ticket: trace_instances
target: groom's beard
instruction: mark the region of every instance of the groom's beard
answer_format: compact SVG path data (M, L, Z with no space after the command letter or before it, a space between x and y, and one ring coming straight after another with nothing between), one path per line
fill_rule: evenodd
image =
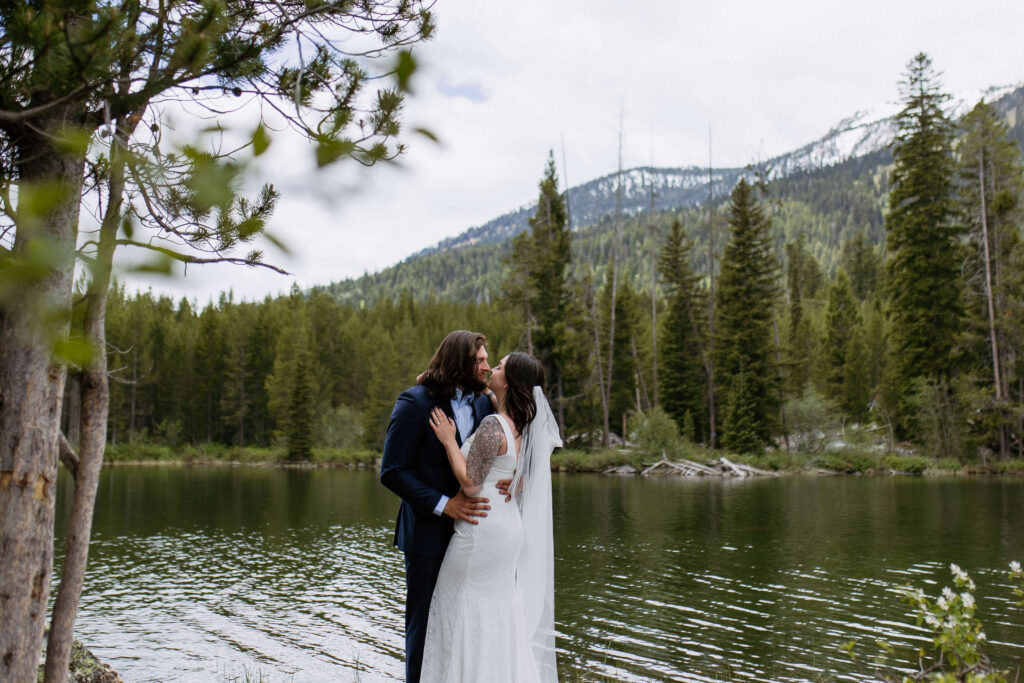
M486 382L478 378L474 375L470 380L463 383L462 386L464 392L471 392L475 395L478 395L486 389Z

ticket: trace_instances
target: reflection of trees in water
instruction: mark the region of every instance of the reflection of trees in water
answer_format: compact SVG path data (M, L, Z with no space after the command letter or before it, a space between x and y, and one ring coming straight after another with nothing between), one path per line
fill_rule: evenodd
M675 678L699 673L719 681L784 676L791 665L850 673L839 644L892 629L906 643L898 624L913 624L894 590L909 582L935 592L925 581L948 584L948 562L957 561L978 583L979 615L992 642L1024 643L1024 625L1003 584L1006 563L1024 557L1024 480L793 476L752 481L687 480L564 474L554 476L556 579L556 612L564 666L615 677ZM379 484L375 471L289 470L260 467L118 467L104 470L97 502L95 539L89 563L97 570L93 596L108 596L86 607L83 623L96 624L158 601L178 607L152 609L189 622L190 609L223 611L229 621L254 608L287 638L302 643L306 631L347 637L338 620L373 630L357 648L364 660L401 658L402 556L391 545L398 499ZM71 481L61 479L58 514L65 514ZM992 646L997 661L1020 652ZM240 626L226 623L229 636ZM114 612L108 601L123 602Z
M836 649L843 639L864 635L852 623L904 635L896 624L913 624L893 589L919 579L945 580L950 560L987 570L1000 569L1016 555L1024 555L1024 525L1014 513L1024 501L1024 486L1020 482L940 481L917 478L787 477L773 480L727 481L562 476L555 479L557 615L575 664L608 673L616 668L642 675L653 659L675 672L736 673L758 669L768 675L786 674L784 661L813 663L821 669L850 669ZM1007 604L1001 604L987 618L1005 643L1022 640ZM980 595L1000 590L983 585ZM725 659L717 663L707 655L716 653Z

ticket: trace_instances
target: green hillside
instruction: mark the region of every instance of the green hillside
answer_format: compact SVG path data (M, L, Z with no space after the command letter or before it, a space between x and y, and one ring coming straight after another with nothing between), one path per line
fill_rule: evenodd
M776 253L782 258L785 244L803 234L809 249L827 273L835 270L843 243L864 227L873 245L883 241L882 208L884 204L887 173L892 158L888 151L881 151L813 172L802 172L773 182L770 187ZM396 299L408 290L419 301L432 297L444 300L488 302L499 293L511 244L507 242L496 244L476 244L413 257L379 272L317 288L341 302L368 306L382 297ZM576 228L573 238L573 259L577 276L592 275L597 283L602 281L615 231L615 222L610 215L595 224ZM623 217L619 229L625 268L637 288L650 288L651 217L647 215ZM653 218L654 240L658 249L664 242L673 220L678 217L683 223L688 238L694 242L697 259L693 265L697 272L706 274L707 212L703 207L656 212ZM716 245L723 245L725 223L723 197L715 203Z

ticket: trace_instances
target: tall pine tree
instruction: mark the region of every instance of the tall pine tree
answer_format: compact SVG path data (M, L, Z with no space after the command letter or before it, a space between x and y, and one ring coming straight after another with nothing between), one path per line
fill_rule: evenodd
M897 116L898 133L894 141L894 162L888 212L885 219L888 252L887 281L891 327L891 361L888 387L897 429L906 434L910 423L910 397L916 380L949 376L953 367L957 336L962 330L963 312L960 272L963 254L959 242L961 232L954 221L954 166L951 148L953 128L942 106L950 97L943 93L929 57L921 52L912 59L901 85L903 108Z
M789 316L788 337L786 347L786 392L793 397L801 397L809 382L813 350L813 339L806 301L817 287L820 280L820 269L814 257L808 251L805 238L802 233L796 240L786 244L786 275L789 306Z
M732 192L729 210L730 235L723 255L716 299L716 325L715 370L725 393L723 402L726 422L723 428L725 446L744 451L752 450L754 444L764 445L771 442L779 413L778 377L772 331L772 308L777 295L778 264L773 252L771 225L750 185L742 178Z
M659 275L666 292L666 312L661 325L659 400L661 407L673 418L683 433L692 432L691 436L699 443L708 437L707 377L708 349L705 324L706 296L691 265L692 244L685 238L680 220L675 219L659 260Z
M863 322L855 300L849 278L844 271L840 270L828 291L822 359L824 365L823 374L827 396L836 402L847 416L859 420L866 416L870 395L869 354Z
M577 355L572 349L582 327L582 319L574 314L578 308L571 305L571 285L569 277L571 258L571 236L568 225L565 199L559 191L553 152L549 152L545 173L539 185L538 205L535 215L529 219L530 231L521 233L513 239L504 286L506 297L522 316L526 348L542 362L556 403L555 408L563 433L565 409L565 365L572 364Z

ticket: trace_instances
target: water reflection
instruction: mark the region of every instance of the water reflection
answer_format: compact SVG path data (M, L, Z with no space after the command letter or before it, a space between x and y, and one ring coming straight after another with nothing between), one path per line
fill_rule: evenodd
M910 581L935 591L949 582L948 562L959 562L978 582L979 607L996 659L1010 667L1024 657L1024 612L1013 606L1003 570L1011 559L1024 559L1023 481L800 477L753 481L692 481L564 475L555 477L556 608L561 667L581 678L636 680L819 680L826 671L845 681L861 677L838 646L853 637L869 642L877 636L901 643L928 643L897 598L900 586ZM158 467L105 469L98 498L93 545L77 633L131 681L224 680L250 671L273 681L389 680L402 676L403 578L401 556L390 546L397 499L379 485L373 472ZM63 517L70 494L70 482L64 479L58 506Z

